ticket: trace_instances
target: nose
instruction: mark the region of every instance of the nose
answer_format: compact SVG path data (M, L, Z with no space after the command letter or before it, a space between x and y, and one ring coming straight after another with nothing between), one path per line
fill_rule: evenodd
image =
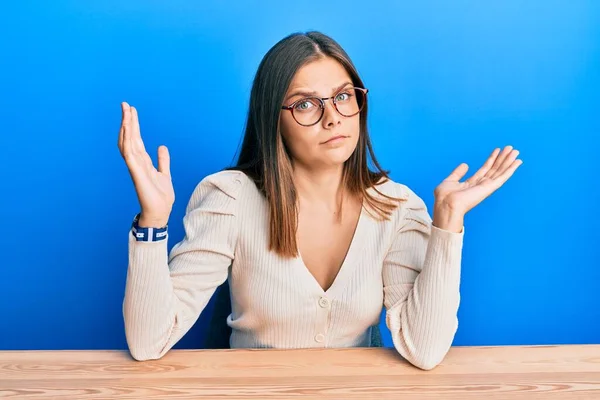
M333 103L332 99L327 99L325 103L324 113L322 123L324 128L331 128L341 123L341 115L337 111Z

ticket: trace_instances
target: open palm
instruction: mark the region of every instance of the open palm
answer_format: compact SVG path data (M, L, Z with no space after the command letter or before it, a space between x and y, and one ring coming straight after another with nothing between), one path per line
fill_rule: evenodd
M522 163L522 160L518 159L519 151L512 148L512 146L507 146L500 152L500 148L496 148L484 164L473 176L462 182L459 181L465 176L469 168L467 164L462 163L445 179L436 187L434 194L436 201L447 205L454 210L466 213L488 197L505 183Z
M141 209L140 226L163 226L167 223L175 198L170 171L170 156L166 146L158 146L158 168L155 168L149 155L146 151L141 135L137 109L124 101L122 105L122 122L119 134L118 144L121 154L125 161L133 181Z

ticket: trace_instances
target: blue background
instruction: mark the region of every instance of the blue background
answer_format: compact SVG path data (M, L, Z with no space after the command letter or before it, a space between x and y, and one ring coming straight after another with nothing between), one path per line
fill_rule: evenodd
M127 268L127 237L131 219L139 211L134 189L117 147L121 100L138 107L143 137L154 161L159 144L169 146L177 200L171 217L169 249L183 237L181 218L192 190L203 177L232 163L242 136L252 78L265 51L289 33L317 29L335 38L350 54L370 91L370 128L378 157L394 178L414 189L431 207L434 187L460 162L468 162L474 173L494 147L511 144L520 150L524 164L506 185L467 215L457 345L600 343L600 288L598 155L600 126L600 1L496 1L319 3L194 1L73 1L6 2L0 15L0 93L1 209L0 349L126 349L121 309ZM211 307L175 348L200 347ZM392 345L387 330L382 324L385 344Z

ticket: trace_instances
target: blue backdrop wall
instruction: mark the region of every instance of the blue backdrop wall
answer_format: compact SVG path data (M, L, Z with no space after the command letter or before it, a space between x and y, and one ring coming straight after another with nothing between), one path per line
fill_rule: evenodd
M495 147L510 144L520 149L524 164L504 187L467 215L457 345L600 343L600 288L598 154L600 143L600 3L596 1L563 1L345 2L308 3L196 1L54 1L7 2L0 14L0 147L2 154L0 210L1 216L0 349L126 349L121 307L127 269L127 237L131 219L138 210L134 189L117 147L121 100L138 107L144 139L154 161L159 144L169 146L177 198L171 218L169 249L184 236L181 222L188 197L201 178L230 164L240 143L253 75L263 55L276 42L291 32L318 29L334 37L349 52L370 91L370 127L378 156L393 178L412 187L431 207L434 187L460 162L470 163L473 172ZM200 347L210 307L176 348ZM386 345L392 344L383 324Z

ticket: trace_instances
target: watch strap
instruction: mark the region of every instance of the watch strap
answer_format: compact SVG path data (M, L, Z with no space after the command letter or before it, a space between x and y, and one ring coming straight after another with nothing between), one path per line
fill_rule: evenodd
M136 241L153 242L167 239L168 228L168 224L163 227L139 227L139 220L141 213L138 213L134 218L133 223L132 221L131 231Z

